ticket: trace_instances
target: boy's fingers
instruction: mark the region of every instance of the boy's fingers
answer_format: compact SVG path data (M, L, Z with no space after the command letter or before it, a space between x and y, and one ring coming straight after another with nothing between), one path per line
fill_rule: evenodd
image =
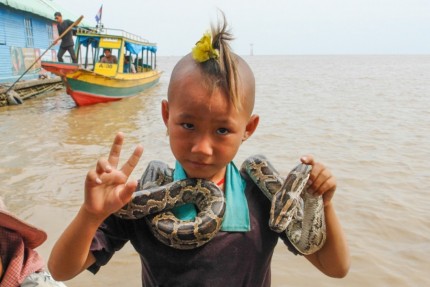
M336 184L335 179L331 174L327 177L323 176L320 176L315 185L312 186L312 189L316 191L316 195L321 195L331 191L334 191L336 187Z
M314 159L313 155L309 154L304 156L303 156L300 158L301 162L305 164L312 165L314 164Z
M96 172L99 176L100 175L105 172L108 173L112 171L112 168L110 164L106 159L102 158L101 158L97 161L96 168Z
M307 183L309 187L311 193L316 193L314 192L319 189L317 188L323 183L323 179L321 175L324 169L324 167L322 164L314 162L314 158L310 158L309 162L312 162L312 169L309 178L308 183ZM309 164L311 163L307 163L305 164Z
M90 170L87 174L87 183L88 181L92 182L96 182L99 177L98 176L97 172L94 170Z
M122 146L124 141L124 137L123 133L119 132L115 137L115 138L110 151L108 160L111 165L116 168L118 164L121 152Z
M323 193L330 192L331 192L335 190L337 185L335 177L332 176L326 180L321 187L325 192Z
M325 193L334 191L336 188L336 179L328 169L323 165L319 163L315 164L311 174L310 179L311 184L309 184L310 192L312 192L316 195L320 195L325 194Z
M335 190L337 185L335 177L331 173L329 169L328 169L322 164L318 162L315 162L314 156L309 154L300 158L301 162L305 164L312 165L312 170L307 184L308 188L308 192L315 195L315 196L320 195L324 195L324 200L325 204L328 204L333 196Z
M138 145L135 149L133 153L121 169L121 170L128 178L132 172L137 165L143 152L143 147L140 145Z
M120 194L120 199L124 205L125 204L128 203L131 199L133 194L135 191L138 184L139 183L135 180L131 181L130 181L125 184L124 188Z

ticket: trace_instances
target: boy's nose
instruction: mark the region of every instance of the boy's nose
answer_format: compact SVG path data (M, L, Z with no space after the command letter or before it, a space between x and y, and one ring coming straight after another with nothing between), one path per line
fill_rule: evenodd
M207 155L207 156L212 155L213 150L212 147L212 141L211 141L209 136L202 136L197 138L193 145L192 150L193 153L198 153L202 154Z

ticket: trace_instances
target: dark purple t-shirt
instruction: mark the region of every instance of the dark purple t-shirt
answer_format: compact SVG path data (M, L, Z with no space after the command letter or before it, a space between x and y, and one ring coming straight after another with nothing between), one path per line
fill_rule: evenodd
M145 219L133 220L125 220L111 215L99 229L92 243L91 250L96 258L96 262L88 269L95 274L100 267L106 264L117 250L121 249L129 240L139 254L142 265L142 286L248 286L252 287L265 286L270 286L271 280L271 273L270 264L273 252L280 236L292 252L297 253L285 237L270 230L268 226L270 202L263 194L248 178L247 180L246 194L250 216L251 230L247 232L220 232L208 243L198 248L190 250L178 250L165 245L154 237Z

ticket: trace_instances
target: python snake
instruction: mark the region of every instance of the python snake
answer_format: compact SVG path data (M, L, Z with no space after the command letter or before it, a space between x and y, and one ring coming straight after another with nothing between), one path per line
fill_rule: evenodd
M225 200L223 192L212 181L201 179L188 179L172 182L172 170L162 162L154 161L149 164L147 169L140 181L138 189L133 195L132 200L125 206L115 213L116 216L127 219L139 219L144 217L149 225L154 236L163 243L169 246L179 249L190 249L198 247L212 239L221 228L222 220L225 210ZM170 211L173 207L182 205L187 203L191 203L195 204L199 212L194 220L180 220Z
M261 155L249 157L241 166L251 178L271 202L269 226L272 230L279 233L285 232L288 239L295 248L302 254L307 255L314 253L323 247L326 239L326 230L324 210L324 206L322 196L314 196L307 192L307 188L306 184L309 178L312 167L309 165L299 164L290 172L285 180L280 175L265 157Z
M136 219L145 218L156 238L165 244L178 249L191 249L201 246L211 240L221 228L222 220L225 210L225 200L223 192L213 182L202 179L186 179L173 182L172 170L164 163L157 161L152 161L148 166L131 201L117 212L116 216L126 219ZM241 171L249 175L254 182L271 202L269 226L273 231L280 233L285 232L288 239L299 252L306 255L316 252L324 245L326 234L322 197L315 197L306 192L306 185L311 169L308 165L300 164L292 170L284 180L264 156L258 155L246 159L242 165ZM187 203L194 203L199 211L194 220L179 220L169 209Z

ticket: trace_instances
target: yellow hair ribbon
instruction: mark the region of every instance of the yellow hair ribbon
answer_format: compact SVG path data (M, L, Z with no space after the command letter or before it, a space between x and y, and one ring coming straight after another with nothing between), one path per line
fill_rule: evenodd
M212 37L210 32L206 32L201 39L197 42L195 46L192 50L192 55L195 60L201 63L206 61L210 59L218 59L219 55L219 51L218 50L213 48L212 41Z

